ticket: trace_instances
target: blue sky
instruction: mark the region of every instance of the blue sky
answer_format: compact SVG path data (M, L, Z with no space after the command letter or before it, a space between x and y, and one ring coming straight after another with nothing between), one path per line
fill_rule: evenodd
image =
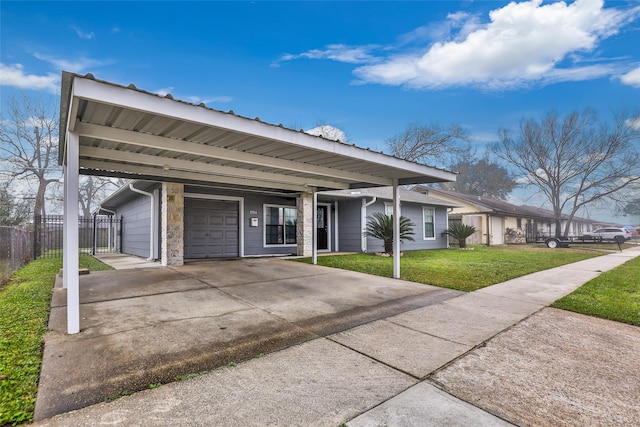
M592 107L605 119L615 110L640 108L640 1L577 0L564 2L540 1L303 2L39 2L1 1L1 102L20 91L28 95L54 94L59 90L61 70L94 74L97 78L161 93L171 92L174 97L292 127L308 129L324 123L343 129L352 144L384 151L387 139L403 131L410 122L449 124L455 122L466 128L480 148L496 139L498 127L516 128L521 117L541 117L553 108L562 113Z

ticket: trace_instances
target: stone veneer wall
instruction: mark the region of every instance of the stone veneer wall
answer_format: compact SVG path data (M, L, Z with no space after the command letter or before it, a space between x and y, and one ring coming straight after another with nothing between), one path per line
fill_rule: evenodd
M297 256L312 256L313 242L313 195L308 193L301 193L296 200L297 214L297 225L296 229L297 247Z
M183 265L184 261L184 184L162 183L161 219L162 238L161 257L163 266L174 265Z

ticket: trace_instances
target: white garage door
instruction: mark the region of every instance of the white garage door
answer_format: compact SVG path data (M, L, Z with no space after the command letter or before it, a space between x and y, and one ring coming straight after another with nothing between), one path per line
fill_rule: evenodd
M239 256L239 205L238 201L213 200L186 198L184 215L185 221L185 229L184 254L185 258L201 258L234 257Z

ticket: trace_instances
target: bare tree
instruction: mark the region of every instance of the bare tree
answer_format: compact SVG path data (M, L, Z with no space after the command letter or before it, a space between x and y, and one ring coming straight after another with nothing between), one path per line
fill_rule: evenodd
M91 212L97 205L103 199L111 192L116 190L126 183L127 179L92 176L83 176L80 181L79 192L79 202L81 211L84 217L87 218L91 216Z
M436 123L426 125L418 123L412 123L407 126L405 131L388 139L387 143L392 155L410 161L418 162L435 166L450 163L447 161L453 158L464 150L464 146L463 142L468 142L468 134L459 124L453 124L448 127L443 127Z
M494 148L495 154L510 163L523 173L525 182L536 187L546 196L554 212L556 224L556 236L561 237L562 213L569 215L563 234L567 238L570 223L580 208L596 202L623 200L626 192L635 191L640 184L640 154L633 142L638 140L639 132L631 126L628 114L622 113L615 115L611 124L605 122L597 123L595 111L587 109L582 112L573 112L562 118L555 112L550 112L540 121L533 119L521 120L519 132L514 135L509 129L500 129L500 141Z
M0 132L0 160L5 165L1 173L7 177L7 183L16 180L34 180L37 188L35 198L34 214L45 214L45 193L50 183L58 182L61 176L61 168L57 165L58 123L58 114L57 101L43 99L33 100L24 95L19 99L13 98L8 101L7 118L2 113Z

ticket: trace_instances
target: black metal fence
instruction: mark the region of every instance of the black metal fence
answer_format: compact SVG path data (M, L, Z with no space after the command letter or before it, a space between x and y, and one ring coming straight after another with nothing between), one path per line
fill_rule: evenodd
M97 215L90 217L79 217L79 247L81 252L91 254L120 252L121 233L122 231L121 220L109 215ZM62 256L64 235L64 217L60 215L35 215L34 220L33 247L33 258L53 258Z
M11 277L12 273L30 261L32 253L32 232L24 228L12 226L0 226L0 287Z

